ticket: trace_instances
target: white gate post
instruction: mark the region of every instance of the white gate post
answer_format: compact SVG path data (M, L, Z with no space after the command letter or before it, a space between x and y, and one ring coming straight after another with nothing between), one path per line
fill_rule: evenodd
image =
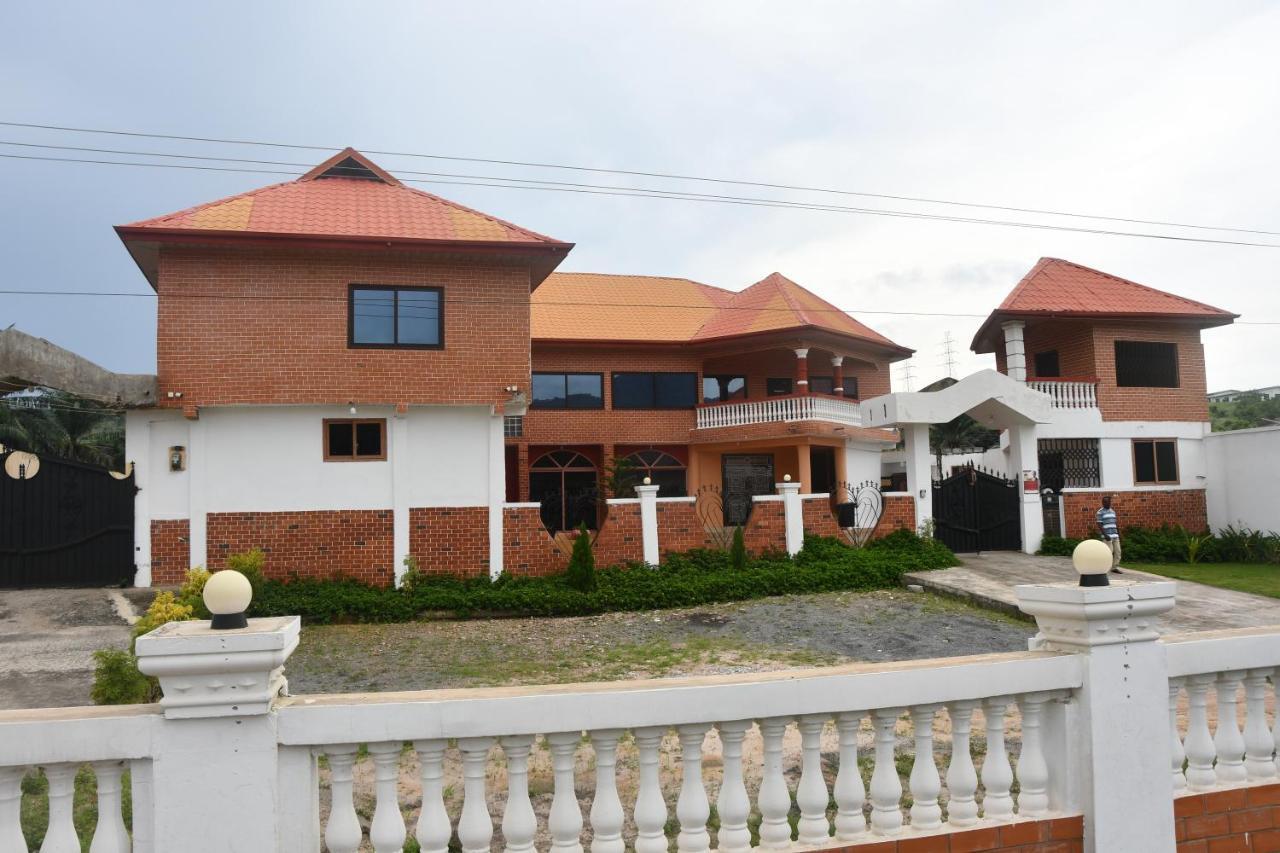
M802 484L797 482L776 483L777 492L783 497L784 520L786 548L788 555L795 556L803 547L803 516L799 492Z
M660 557L658 525L657 527L656 499L659 489L659 485L638 485L634 487L639 500L644 562L651 566L658 566Z
M1069 792L1066 799L1085 813L1085 851L1104 853L1111 851L1174 850L1175 838L1169 768L1168 678L1164 645L1159 644L1155 618L1173 607L1176 584L1168 581L1145 583L1123 581L1106 587L1083 587L1073 584L1023 585L1015 587L1021 610L1035 617L1040 631L1032 646L1046 650L1072 652L1082 656L1083 686L1066 711Z
M288 791L281 780L274 701L284 688L283 664L298 644L300 620L297 616L251 619L246 629L213 630L208 621L171 622L139 638L136 647L141 671L160 678L164 716L154 733L152 773L154 836L165 850L176 841L187 853L220 853L276 849L287 806L294 812L310 792ZM309 824L309 809L288 827L297 844L290 849L319 850L318 826ZM313 783L313 778L294 780L293 785Z

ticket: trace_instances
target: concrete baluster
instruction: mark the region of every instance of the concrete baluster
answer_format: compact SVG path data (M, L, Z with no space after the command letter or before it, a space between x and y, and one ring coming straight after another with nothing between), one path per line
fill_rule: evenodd
M717 850L721 853L746 853L751 849L750 834L747 825L750 805L745 785L742 760L742 752L745 735L752 722L748 720L718 723L717 727L722 745L723 777L717 800L717 808L720 824L717 834Z
M1246 718L1244 737L1246 751L1245 768L1250 781L1276 778L1276 764L1273 756L1274 746L1270 729L1267 724L1265 704L1267 687L1266 679L1274 670L1267 668L1249 670L1245 678Z
M324 837L325 843L331 853L356 853L361 843L363 834L355 809L353 791L353 768L357 752L357 744L332 745L326 750L330 771L331 807Z
M941 788L941 781L934 754L933 724L936 713L941 705L921 705L910 708L914 731L915 755L909 781L913 802L910 809L911 827L916 830L930 830L940 828L942 814L938 800Z
M49 819L47 832L40 853L80 853L81 848L74 824L73 809L74 783L78 768L74 765L67 764L51 765L44 768L48 784Z
M1013 801L1010 793L1013 780L1013 774L1005 744L1005 714L1010 701L1009 697L994 697L983 700L987 745L987 751L982 763L981 778L984 790L983 817L987 819L1010 819L1013 815Z
M677 839L677 846L680 853L702 853L710 849L710 837L707 827L710 811L710 806L702 776L702 750L705 737L710 728L710 724L688 724L677 727L677 731L681 745L682 783L676 810L680 828Z
M836 717L836 725L839 736L839 767L834 786L834 795L838 806L835 820L836 840L844 842L862 839L867 831L867 822L863 811L866 793L858 763L858 736L865 711L843 712Z
M124 761L107 761L93 763L97 784L98 818L89 853L128 853L131 848L129 836L124 824L122 813L122 776L124 768Z
M1213 738L1207 720L1207 697L1209 688L1217 678L1212 674L1190 676L1187 685L1189 713L1185 747L1187 762L1186 778L1189 789L1194 791L1206 790L1215 786L1218 781L1213 767L1216 752Z
M1241 670L1219 673L1217 681L1217 726L1214 737L1214 744L1217 754L1216 777L1220 785L1244 781L1247 777L1244 765L1245 742L1238 723L1238 695L1245 675Z
M822 771L821 748L821 736L828 716L823 714L800 716L798 723L802 744L802 770L797 789L797 803L800 809L798 828L798 842L803 845L821 845L829 840L831 827L826 815L830 797Z
M422 794L422 805L415 831L415 838L418 842L422 853L446 853L452 834L451 822L443 802L443 759L447 742L443 739L415 740L414 747L419 759Z
M537 827L536 816L529 797L528 778L528 760L534 737L529 735L502 737L501 744L507 762L508 794L501 824L505 843L504 853L531 853L534 849L534 842Z
M457 828L458 838L464 853L489 853L493 834L492 818L488 810L486 786L486 768L489 752L496 740L491 737L463 738L457 742L462 759L463 785L464 800Z
M403 850L407 835L404 819L399 807L398 796L399 758L401 750L401 742L377 742L369 745L368 750L374 763L375 785L375 809L369 832L370 841L376 853L398 853Z
M551 849L557 853L582 853L581 836L583 825L581 807L578 801L574 784L574 766L576 749L581 737L581 732L562 732L546 736L552 759L554 782L554 790L548 825L552 840Z
M637 829L637 837L634 844L636 853L667 853L668 847L664 831L667 815L665 801L661 792L658 766L660 745L666 732L666 727L647 727L634 730L638 754L639 783L633 816Z
M27 767L2 767L0 771L0 849L17 851L17 853L28 853L21 825L20 811L21 803L21 783L27 771Z
M760 847L775 850L788 848L791 844L791 829L788 819L791 801L782 767L782 740L790 718L774 717L758 721L763 743L762 777L757 799L757 806L763 818L759 829Z
M903 820L900 804L902 789L895 762L896 724L904 708L876 709L871 714L875 733L874 768L870 783L870 798L872 805L870 820L872 834L882 836L892 836L901 832Z
M1177 713L1177 707L1183 682L1181 678L1170 678L1169 683L1169 697L1168 701L1171 757L1172 787L1174 791L1186 790L1187 782L1183 769L1186 756L1178 726Z
M972 825L978 821L978 808L975 797L978 781L977 773L972 760L970 743L973 714L977 704L974 700L950 702L947 707L952 729L952 752L947 774L947 783L949 792L948 813L948 823L958 827Z
M592 731L590 735L596 762L596 788L590 812L592 832L591 853L623 853L625 845L621 834L624 822L624 811L617 791L616 768L618 741L623 730L617 729Z
M1017 776L1020 787L1018 799L1018 815L1024 818L1043 817L1049 810L1048 786L1049 782L1049 771L1044 750L1043 725L1045 703L1051 698L1046 694L1028 694L1020 698L1022 737L1022 745L1017 767Z

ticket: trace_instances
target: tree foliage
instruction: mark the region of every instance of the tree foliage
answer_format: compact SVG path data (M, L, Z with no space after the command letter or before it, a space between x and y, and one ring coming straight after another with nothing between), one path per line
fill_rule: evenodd
M98 403L55 391L46 391L36 399L38 408L16 408L12 397L0 399L0 442L15 449L73 460L120 470L124 463L124 419L121 410L107 408Z
M1245 429L1280 424L1280 397L1266 399L1257 394L1245 394L1236 401L1224 403L1211 403L1209 407L1213 432Z

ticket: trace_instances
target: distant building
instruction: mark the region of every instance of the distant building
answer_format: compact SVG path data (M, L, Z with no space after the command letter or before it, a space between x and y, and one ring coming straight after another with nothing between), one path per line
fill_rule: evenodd
M1209 403L1219 403L1234 402L1246 396L1255 396L1265 399L1280 398L1280 385L1242 391L1233 389L1210 393L1207 396Z

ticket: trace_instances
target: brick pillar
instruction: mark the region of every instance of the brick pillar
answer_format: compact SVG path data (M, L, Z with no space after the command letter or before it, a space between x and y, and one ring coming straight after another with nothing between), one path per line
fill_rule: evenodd
M794 351L797 357L795 369L795 391L799 394L805 394L809 393L808 371L807 362L808 348L796 348Z
M520 502L529 502L529 443L522 441L517 445L518 473L518 497Z
M832 356L831 361L833 372L833 393L837 396L843 396L844 391L843 382L843 356Z

